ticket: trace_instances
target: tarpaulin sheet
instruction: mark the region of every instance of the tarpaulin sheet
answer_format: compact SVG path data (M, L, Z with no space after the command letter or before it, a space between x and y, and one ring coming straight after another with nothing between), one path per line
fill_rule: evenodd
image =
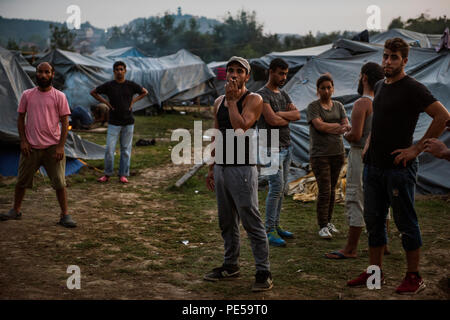
M185 50L181 50L172 55L156 58L131 57L119 58L111 58L99 56L87 56L72 52L60 50L54 50L36 62L49 61L54 65L56 71L64 80L63 92L67 95L70 106L81 106L87 108L98 103L90 94L91 90L103 83L113 79L113 63L118 60L125 62L127 69L126 79L131 80L146 88L149 93L145 98L133 105L133 110L136 111L155 104L160 105L176 95L194 88L213 78L214 74L201 59ZM203 94L207 92L196 92ZM208 90L207 86L203 89Z

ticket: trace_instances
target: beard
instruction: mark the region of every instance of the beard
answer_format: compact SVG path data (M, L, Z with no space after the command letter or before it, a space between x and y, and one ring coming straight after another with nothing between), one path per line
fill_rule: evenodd
M44 88L46 88L52 85L53 77L47 80L46 80L43 78L36 77L36 81L39 87Z
M385 75L387 78L391 78L394 77L400 73L401 73L402 69L402 67L401 67L394 69L390 72L384 71Z
M357 90L358 94L362 96L364 91L364 88L363 83L361 78L359 81Z

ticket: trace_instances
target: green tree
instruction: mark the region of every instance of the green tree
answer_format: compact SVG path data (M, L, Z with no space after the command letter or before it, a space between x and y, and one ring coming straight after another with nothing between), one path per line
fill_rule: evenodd
M388 29L401 28L401 29L404 28L404 24L400 16L398 17L393 19L390 24L389 23Z
M20 50L19 46L14 39L8 39L7 48L9 50Z
M73 42L75 38L76 34L69 30L65 24L59 27L56 25L50 24L49 26L51 35L50 36L50 47L53 49L60 49L64 50L73 51Z
M450 22L445 15L441 17L436 18L432 18L427 14L422 13L419 17L415 18L408 19L405 24L405 29L418 32L429 34L442 34L447 27L450 28Z

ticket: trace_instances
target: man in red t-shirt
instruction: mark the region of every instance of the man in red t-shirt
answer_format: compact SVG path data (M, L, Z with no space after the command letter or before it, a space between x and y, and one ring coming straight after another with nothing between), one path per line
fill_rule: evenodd
M64 147L68 131L68 118L70 111L66 97L63 92L53 88L52 83L54 76L54 69L49 63L43 62L37 66L36 71L37 87L23 91L18 110L18 130L21 142L20 146L21 150L18 175L15 191L14 204L13 208L6 214L0 214L0 220L20 219L22 215L20 210L26 188L32 188L34 173L43 165L51 181L52 186L56 191L57 198L61 209L61 216L59 224L65 227L76 227L76 223L68 213L67 199L65 179L65 160Z

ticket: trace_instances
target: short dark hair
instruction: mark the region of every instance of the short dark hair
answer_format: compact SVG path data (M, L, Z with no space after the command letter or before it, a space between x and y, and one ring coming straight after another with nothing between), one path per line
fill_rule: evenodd
M122 61L116 61L113 66L113 70L114 70L119 66L123 66L125 70L126 68L126 64Z
M334 86L334 83L331 74L327 73L326 73L322 75L317 79L316 86L318 90L319 88L319 87L322 82L329 81L331 82L332 86Z
M368 83L370 87L371 90L373 90L376 83L380 80L384 78L384 73L383 68L378 64L373 62L369 62L365 64L364 64L361 69L361 74L366 75L368 79Z
M269 67L269 70L276 71L277 67L278 68L285 70L289 68L289 66L286 62L286 61L280 58L276 58L272 60Z
M384 45L384 48L388 49L394 52L398 52L398 50L401 54L402 58L407 58L409 53L409 46L407 42L402 39L397 37L398 38L387 39Z

